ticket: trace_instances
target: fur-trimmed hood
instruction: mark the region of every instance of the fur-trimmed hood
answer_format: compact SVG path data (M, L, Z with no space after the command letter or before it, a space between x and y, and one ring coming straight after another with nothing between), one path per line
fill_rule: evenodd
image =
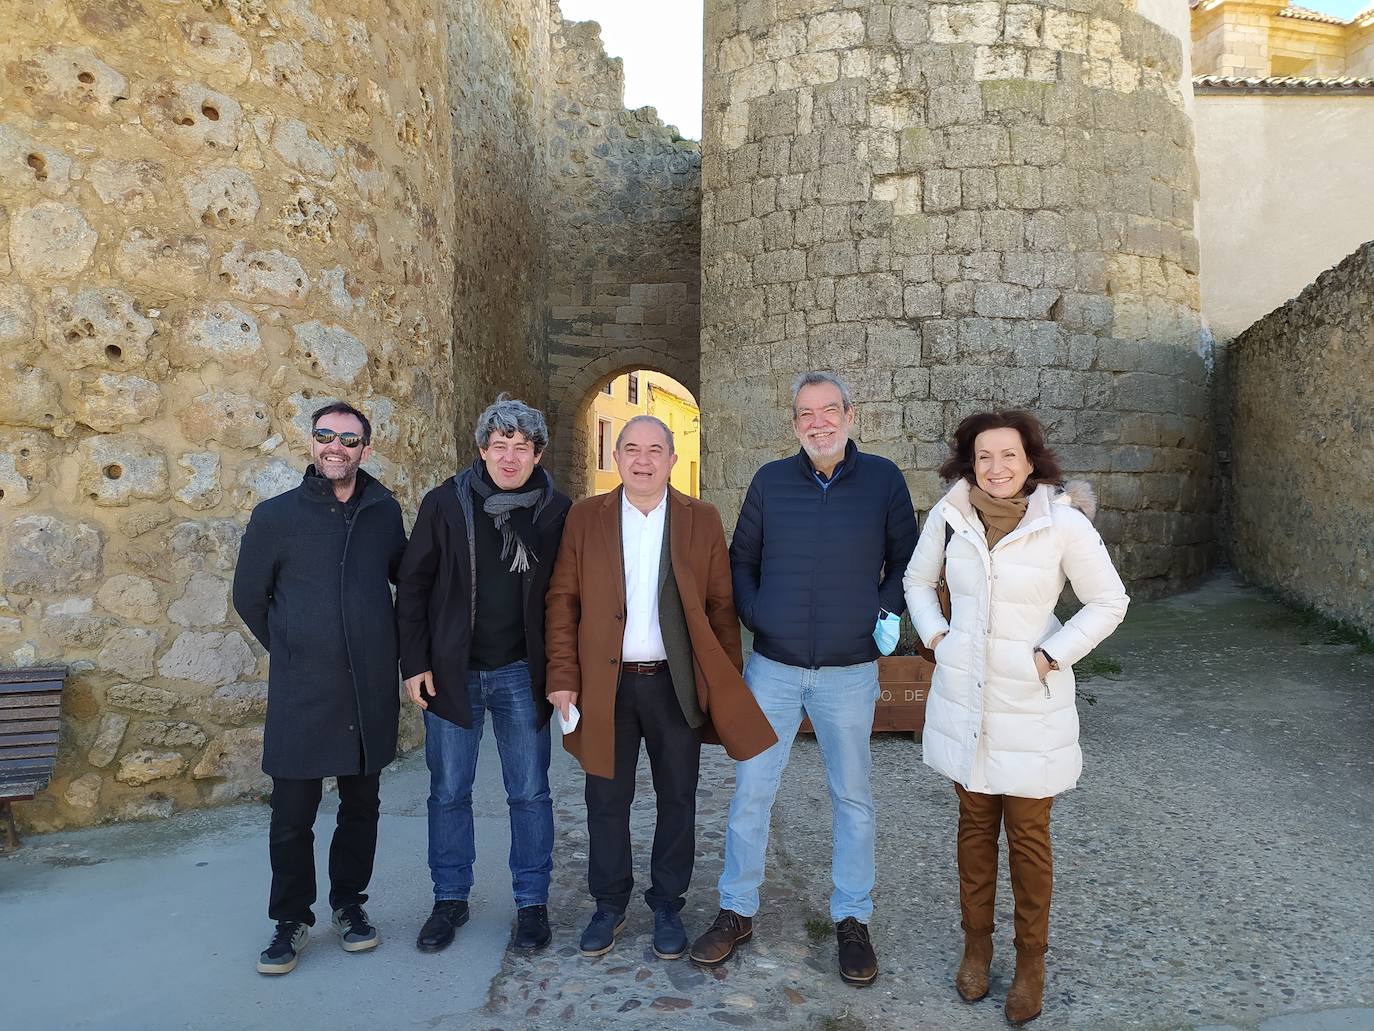
M1069 504L1076 508L1084 514L1090 522L1094 521L1098 506L1098 500L1094 489L1087 480L1075 479L1064 482L1062 492L1054 499L1055 503Z

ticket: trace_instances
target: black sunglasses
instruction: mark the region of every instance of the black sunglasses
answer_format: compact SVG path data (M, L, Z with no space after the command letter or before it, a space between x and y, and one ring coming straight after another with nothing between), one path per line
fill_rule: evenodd
M336 440L343 446L350 449L358 447L364 443L364 439L361 434L354 432L341 432L321 427L317 427L311 430L312 437L315 442L322 445L328 444Z

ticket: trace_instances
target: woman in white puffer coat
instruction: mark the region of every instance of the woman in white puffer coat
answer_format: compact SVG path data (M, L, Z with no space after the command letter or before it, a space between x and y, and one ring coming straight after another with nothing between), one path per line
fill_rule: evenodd
M965 948L955 983L960 995L970 1003L987 995L1000 831L1005 824L1015 907L1016 973L1004 1007L1008 1021L1020 1025L1040 1015L1053 873L1049 821L1053 797L1075 786L1082 767L1072 667L1115 630L1126 612L1129 597L1091 520L1095 505L1086 483L1061 487L1061 473L1037 420L1027 412L979 412L961 422L940 476L955 484L931 510L903 579L907 605L920 638L934 649L937 664L927 705L923 739L924 762L954 781L960 804L957 854ZM1053 613L1067 579L1084 606L1062 626ZM935 589L943 567L951 598L951 618L943 615Z

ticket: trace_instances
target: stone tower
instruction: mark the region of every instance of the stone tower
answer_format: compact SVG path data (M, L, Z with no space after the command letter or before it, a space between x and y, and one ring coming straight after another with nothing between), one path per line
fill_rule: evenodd
M791 379L806 368L834 369L854 387L861 445L891 458L907 472L918 510L927 511L943 490L935 474L957 421L980 407L1027 407L1040 414L1068 473L1091 480L1103 504L1097 522L1135 589L1165 590L1206 568L1210 537L1206 370L1198 309L1192 130L1182 89L1186 58L1178 35L1117 0L1052 0L1046 3L820 0L706 0L705 113L702 147L702 403L710 500L734 513L757 466L796 447L788 429Z

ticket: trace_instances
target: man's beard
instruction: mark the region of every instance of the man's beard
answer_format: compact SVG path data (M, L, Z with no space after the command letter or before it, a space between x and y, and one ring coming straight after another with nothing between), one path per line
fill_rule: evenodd
M316 463L316 468L320 475L335 484L345 485L354 481L361 463L355 460L347 460L343 466L332 466L321 461Z
M848 441L847 435L837 432L835 436L835 442L831 450L825 451L820 450L809 438L804 439L802 443L803 448L812 461L843 455Z

